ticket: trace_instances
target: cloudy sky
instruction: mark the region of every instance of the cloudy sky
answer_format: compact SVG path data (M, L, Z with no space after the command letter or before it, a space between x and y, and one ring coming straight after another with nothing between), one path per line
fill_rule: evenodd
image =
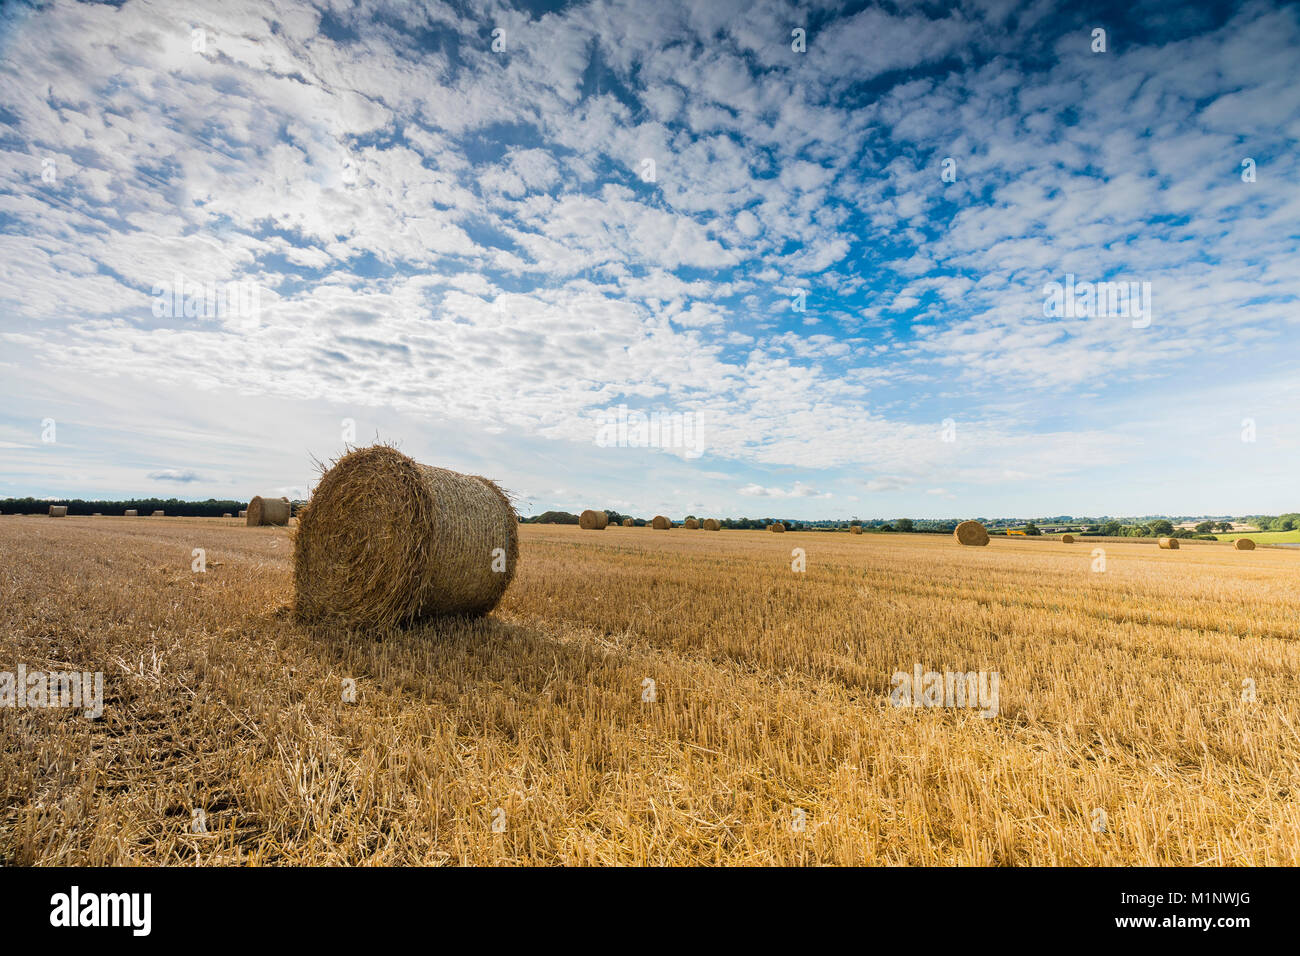
M236 497L303 492L346 441L389 440L421 461L496 478L525 511L610 507L636 514L841 517L1280 512L1300 508L1300 163L1300 18L1295 7L1253 2L1176 10L1162 0L1086 12L1068 4L999 2L853 8L771 2L506 4L370 0L73 3L5 4L0 22L0 495ZM1048 289L1067 280L1149 289L1141 316L1050 307ZM651 438L636 426L651 415L681 427Z

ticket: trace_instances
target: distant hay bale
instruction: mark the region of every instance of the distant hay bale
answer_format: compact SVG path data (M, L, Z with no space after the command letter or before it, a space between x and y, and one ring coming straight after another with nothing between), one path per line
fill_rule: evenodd
M1179 541L1177 538L1167 537L1160 537L1158 540L1159 549L1176 550L1180 548Z
M954 537L961 544L965 546L987 546L990 540L987 530L980 522L973 520L967 520L958 524L954 531Z
M608 514L603 511L598 511L589 509L583 511L579 518L579 527L586 530L604 530L608 525L609 521Z
M1067 533L1062 535L1060 539L1062 543L1071 544L1075 542L1075 539L1073 535Z
M787 529L783 522L777 522L768 526L768 531L775 533L784 533Z
M102 513L96 512L91 516L98 517L102 516Z
M243 519L247 517L247 510L239 510L237 517Z
M1255 550L1256 544L1252 539L1246 538L1239 538L1234 541L1234 549L1239 550Z
M290 505L284 498L264 498L256 496L251 499L246 514L246 526L260 526L267 525L282 526L287 525L290 517Z
M702 525L702 529L709 531L717 531L721 530L721 523L716 519L708 518L703 520Z
M156 510L152 512L152 517L161 517L165 516L164 510Z
M129 509L124 512L124 516L129 517L138 517L138 511L134 509Z
M689 518L684 521L684 528L692 530L698 530L700 527L700 522L694 518Z
M226 518L228 519L233 517L231 513L224 513L222 518Z
M51 505L49 508L49 516L56 517L62 517L67 516L67 506L61 506Z
M634 519L630 518L624 518L622 522L622 526L627 527L634 527Z
M651 527L656 530L666 530L672 527L671 521L667 517L660 515L653 517L651 524Z
M850 524L849 530L851 534L859 535L863 533L863 527L859 524Z
M295 611L304 620L333 620L347 625L386 627L440 614L486 614L497 605L515 575L519 551L518 516L506 495L488 479L421 464L387 446L377 445L344 454L322 477L313 494L311 508L303 515L294 540Z

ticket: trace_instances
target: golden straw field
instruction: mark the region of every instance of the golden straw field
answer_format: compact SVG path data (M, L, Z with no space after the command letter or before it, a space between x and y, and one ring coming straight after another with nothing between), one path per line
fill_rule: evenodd
M247 527L239 519L0 517L0 668L103 670L105 715L97 721L63 710L0 709L0 864L904 864L1300 864L1300 551L1192 542L1173 552L1149 543L995 539L985 548L962 548L948 535L735 532L521 525L519 573L489 618L445 620L380 634L303 627L290 616L292 527ZM925 668L999 672L999 712L891 707L891 675ZM193 548L206 550L207 571L192 571ZM191 832L194 809L206 813L206 832ZM804 549L807 571L792 571L793 549ZM1105 548L1105 572L1092 571L1096 546Z

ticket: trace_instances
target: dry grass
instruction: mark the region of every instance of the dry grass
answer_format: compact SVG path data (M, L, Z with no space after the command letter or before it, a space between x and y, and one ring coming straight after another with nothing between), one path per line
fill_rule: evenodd
M1000 538L984 548L960 548L947 536L736 532L699 536L589 535L575 527L523 525L519 575L494 615L431 622L406 631L359 634L297 624L290 615L290 531L211 519L16 518L0 523L0 670L70 667L105 671L105 715L99 722L57 711L0 709L0 864L714 863L745 864L1300 864L1300 645L1300 554L1276 548L1243 553L1213 543L1172 554L1141 543L1105 542L1106 573L1092 573L1091 548ZM1000 672L1000 715L989 721L968 710L899 710L888 705L892 672L922 666ZM207 834L189 832L194 807L207 810ZM791 547L807 550L807 573L791 571ZM206 548L208 572L190 571L194 547ZM1108 833L1092 831L1095 807L1108 814ZM341 700L345 678L357 683L356 703ZM795 809L807 812L806 831L791 829ZM1242 701L1243 680L1254 681L1258 699Z

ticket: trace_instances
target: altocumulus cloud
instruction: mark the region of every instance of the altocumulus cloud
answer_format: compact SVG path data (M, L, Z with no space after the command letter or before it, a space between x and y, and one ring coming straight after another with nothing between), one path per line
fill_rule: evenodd
M1192 420L1191 448L1221 426L1194 410L1197 383L1210 377L1266 407L1271 383L1294 377L1300 289L1294 222L1300 221L1300 25L1295 7L1246 2L1205 11L1132 7L1096 24L1069 9L966 0L950 10L869 9L841 15L771 0L645 5L604 0L525 10L426 3L337 5L280 0L261 6L126 0L119 4L8 5L0 23L0 110L8 158L0 167L0 333L8 357L46 370L51 389L66 374L110 375L160 386L439 417L467 435L508 432L541 454L553 442L592 442L592 411L617 405L701 414L710 457L729 460L770 493L771 469L794 469L822 489L870 469L875 493L938 486L963 494L1074 473L1086 464L1142 463L1142 446ZM1066 276L1151 282L1154 318L1146 329L1106 318L1045 318L1042 289ZM255 316L154 308L176 283L206 291L240 282L259 291ZM938 443L939 422L959 418L956 442ZM1094 27L1110 28L1107 53L1089 49ZM807 29L806 50L791 48L793 27ZM1125 441L1094 442L1096 433L1120 430Z

